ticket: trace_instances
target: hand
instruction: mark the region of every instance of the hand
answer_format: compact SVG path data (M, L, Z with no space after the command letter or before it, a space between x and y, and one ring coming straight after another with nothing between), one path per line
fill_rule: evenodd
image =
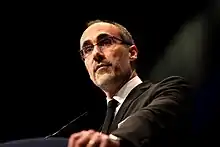
M108 135L100 133L101 132L96 132L93 130L89 130L87 131L83 131L76 133L72 134L70 138L69 139L68 143L68 147L119 147L120 145L119 141L114 140L110 139Z

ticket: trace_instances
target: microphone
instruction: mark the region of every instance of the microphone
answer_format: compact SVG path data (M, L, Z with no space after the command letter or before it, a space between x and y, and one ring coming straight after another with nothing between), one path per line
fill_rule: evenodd
M59 133L68 126L73 123L80 119L82 117L87 115L89 113L87 111L85 112L74 119L67 124L65 125L57 131L56 132L45 137L44 139L47 139L56 135Z

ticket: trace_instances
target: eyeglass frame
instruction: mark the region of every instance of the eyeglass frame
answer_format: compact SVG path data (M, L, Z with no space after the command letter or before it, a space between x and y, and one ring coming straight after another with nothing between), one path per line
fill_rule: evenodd
M84 48L90 46L92 47L92 50L90 51L93 51L94 47L107 39L110 38L113 40L111 41L115 41L115 44L118 43L114 40L120 41L121 41L120 45L121 44L129 45L130 46L134 44L124 40L112 35L108 35L104 37L96 43L94 44L89 45L82 47L82 49L79 50L80 55L82 60L84 61L86 57L82 56L84 55L83 52L85 49ZM114 43L112 44L113 46Z

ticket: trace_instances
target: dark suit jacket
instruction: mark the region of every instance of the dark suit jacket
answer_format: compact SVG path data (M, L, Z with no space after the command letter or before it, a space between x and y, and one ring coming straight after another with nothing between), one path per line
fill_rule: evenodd
M127 144L123 146L134 146L138 147L145 146L181 146L186 142L188 135L187 133L190 127L189 123L190 117L189 113L190 111L192 98L190 97L191 91L191 87L181 77L173 76L174 77L169 77L156 84L151 83L148 81L141 84L134 88L129 94L121 107L112 124L110 128L110 132L114 135L119 137L123 139L122 144ZM118 129L118 124L122 122L119 127Z

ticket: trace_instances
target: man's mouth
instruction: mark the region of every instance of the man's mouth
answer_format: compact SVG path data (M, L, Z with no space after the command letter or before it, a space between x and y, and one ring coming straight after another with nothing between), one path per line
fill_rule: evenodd
M110 64L99 64L101 65L97 65L95 69L95 73L98 69L105 67L110 66Z

